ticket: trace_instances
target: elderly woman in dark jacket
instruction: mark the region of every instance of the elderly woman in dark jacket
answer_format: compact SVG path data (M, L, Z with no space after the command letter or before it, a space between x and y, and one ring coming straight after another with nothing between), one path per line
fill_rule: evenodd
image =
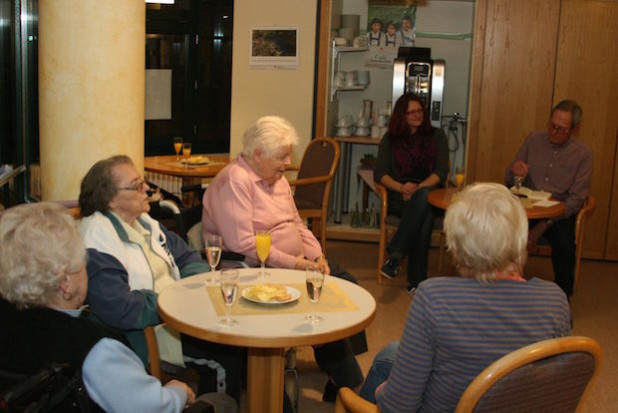
M427 195L430 190L444 184L448 171L448 149L446 136L442 130L431 126L426 108L420 97L411 93L403 94L397 101L389 123L388 130L379 145L377 164L374 173L374 180L387 187L389 213L401 218L400 225L386 249L390 256L380 271L386 278L394 278L399 268L401 260L409 256L407 279L408 283L407 292L413 294L418 284L427 277L427 259L434 217L432 209L427 200Z

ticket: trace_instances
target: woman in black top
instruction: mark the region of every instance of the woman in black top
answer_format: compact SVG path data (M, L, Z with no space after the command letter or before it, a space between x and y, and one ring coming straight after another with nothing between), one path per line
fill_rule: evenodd
M426 108L420 97L411 93L406 93L397 100L389 122L388 131L380 142L376 167L374 173L374 180L387 187L389 213L402 218L399 226L387 248L389 258L381 269L381 273L388 278L394 278L399 268L401 260L409 255L407 292L413 294L418 284L427 277L427 268L428 254L434 217L432 209L427 200L427 193L435 187L443 186L448 172L448 149L446 136L442 130L431 126Z

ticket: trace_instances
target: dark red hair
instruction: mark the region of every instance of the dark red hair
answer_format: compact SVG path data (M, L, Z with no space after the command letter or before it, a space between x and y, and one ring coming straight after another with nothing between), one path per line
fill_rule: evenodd
M413 93L406 93L397 99L389 121L388 129L391 139L396 139L409 136L410 132L409 126L406 120L406 113L408 109L408 105L410 101L417 101L423 110L423 120L417 132L426 135L430 134L432 128L426 106L420 97Z

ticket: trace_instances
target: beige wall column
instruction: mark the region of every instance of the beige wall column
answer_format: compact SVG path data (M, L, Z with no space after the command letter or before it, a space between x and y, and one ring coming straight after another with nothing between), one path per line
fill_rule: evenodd
M44 200L78 199L80 180L95 161L116 154L128 154L135 162L138 170L143 170L144 142L145 4L143 0L54 0L39 2L39 105L42 196Z

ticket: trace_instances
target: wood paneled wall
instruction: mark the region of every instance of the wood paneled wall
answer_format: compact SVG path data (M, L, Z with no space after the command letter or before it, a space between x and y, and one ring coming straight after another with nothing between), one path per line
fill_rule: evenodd
M471 120L468 153L468 182L485 181L503 182L505 168L512 159L524 139L530 131L544 128L551 110L556 56L556 43L558 31L560 0L549 0L540 2L535 0L478 0L475 27L475 47L473 59L473 79L470 116Z
M594 152L594 168L591 192L598 200L596 210L587 223L587 235L584 245L584 254L596 258L603 258L602 252L606 250L606 238L602 234L613 240L613 250L618 253L618 238L615 231L618 227L618 207L614 203L613 214L610 218L610 200L612 196L616 155L616 133L618 126L618 54L618 2L580 0L562 0L562 6L554 91L554 102L571 97L579 102L583 110L583 119L580 132L580 138L591 146Z
M529 132L533 130L545 129L552 105L563 99L570 98L577 100L583 108L584 115L579 137L594 149L595 161L591 194L597 198L597 208L586 225L584 257L618 259L618 173L616 169L618 117L615 112L618 102L618 49L618 2L589 0L477 0L477 7L471 89L468 158L467 164L469 181L502 181L504 170Z

